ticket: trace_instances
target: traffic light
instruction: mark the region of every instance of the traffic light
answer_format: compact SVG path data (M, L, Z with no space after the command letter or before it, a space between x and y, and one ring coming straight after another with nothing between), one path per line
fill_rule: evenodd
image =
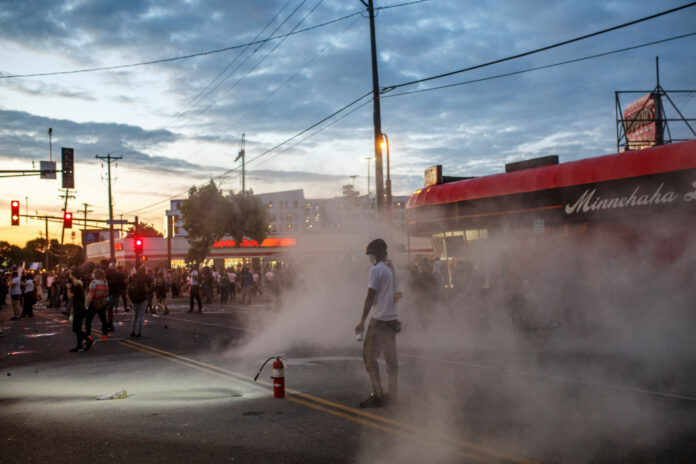
M15 200L11 200L11 225L14 226L18 226L19 224L20 213L19 211L20 205L19 201Z
M143 239L139 237L134 237L134 244L135 256L136 262L138 262L142 259L143 253Z
M62 189L73 189L75 184L74 183L74 148L61 148L61 153L62 157L61 161L62 167Z
M64 228L68 229L72 228L72 222L73 216L71 212L65 212L64 215Z

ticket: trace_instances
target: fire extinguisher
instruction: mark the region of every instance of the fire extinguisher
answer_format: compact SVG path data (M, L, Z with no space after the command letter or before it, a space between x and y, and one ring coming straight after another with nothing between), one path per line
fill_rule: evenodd
M281 359L284 359L282 355L276 355L268 358L263 364L254 378L254 381L256 381L264 367L270 360L274 359L272 366L272 375L274 398L285 398L285 388L284 369L284 365Z

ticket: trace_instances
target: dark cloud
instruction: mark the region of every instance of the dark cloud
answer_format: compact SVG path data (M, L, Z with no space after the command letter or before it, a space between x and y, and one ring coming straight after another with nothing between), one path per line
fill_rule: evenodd
M615 151L614 90L652 89L655 84L654 59L659 54L664 88L691 88L696 70L696 49L693 38L593 60L419 94L391 97L396 93L483 78L595 54L692 31L693 10L684 11L547 52L387 93L382 100L382 126L392 142L395 185L404 190L417 189L423 168L440 162L452 175L483 175L501 171L506 161L558 153L564 161ZM46 146L43 127L53 123L56 132L80 143L80 153L124 152L128 163L180 173L216 173L223 168L196 164L195 154L164 155L167 145L181 140L220 143L235 152L242 133L247 133L249 157L256 156L327 116L372 88L368 21L364 15L291 37L273 50L279 41L183 61L98 74L99 78L121 86L111 97L99 96L64 79L11 82L15 90L25 93L54 94L86 101L97 97L138 105L138 87L128 94L128 84L156 71L163 76L157 90L166 91L180 116L166 123L160 134L137 127L138 122L78 123L34 117L31 112L0 112L0 123L16 115L20 122L3 126L1 144L7 154L29 157ZM129 63L216 49L268 36L301 2L281 0L245 2L205 1L100 1L84 2L3 2L0 18L0 39L29 48L51 50L79 67L108 65L103 56L119 56ZM426 3L378 11L377 40L381 86L387 86L471 66L583 35L680 5L677 0L655 2L622 0L613 2L557 0L513 2L434 0ZM310 159L339 173L345 168L324 147L358 160L370 154L372 145L372 110L370 104L330 128L277 156L293 160ZM326 22L361 9L360 2L323 2L300 27ZM320 182L334 180L293 171L283 174L266 173L275 182ZM317 2L307 2L276 33L288 33ZM0 66L5 73L22 71L7 63ZM175 116L153 108L163 122ZM257 170L269 165L259 160ZM376 1L378 7L391 3Z

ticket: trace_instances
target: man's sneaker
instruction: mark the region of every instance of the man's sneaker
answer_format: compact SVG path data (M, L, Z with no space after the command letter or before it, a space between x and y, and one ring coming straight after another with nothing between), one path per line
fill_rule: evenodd
M82 346L78 346L74 348L69 350L69 352L78 352L82 350Z
M367 399L360 403L360 407L363 408L374 408L381 407L385 404L384 403L382 398L377 396L373 393L371 393L369 397Z
M104 342L108 341L108 336L106 335L102 335L101 337L101 341Z
M133 332L130 334L130 338L135 338L136 336L135 332Z
M87 341L86 339L86 344L83 350L84 351L86 351L90 349L93 343L93 340L91 336L88 336Z

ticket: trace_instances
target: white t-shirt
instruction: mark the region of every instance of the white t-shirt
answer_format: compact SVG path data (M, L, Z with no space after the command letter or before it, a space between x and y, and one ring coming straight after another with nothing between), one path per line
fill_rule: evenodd
M12 279L10 289L10 295L21 295L22 291L20 285L20 277L16 277Z
M394 276L390 268L384 261L380 261L370 269L368 287L376 291L376 296L375 301L371 310L371 317L380 320L387 321L396 320L398 316L396 305L394 302L395 287L398 288L396 284Z
M32 279L26 279L25 284L25 293L33 292L34 290L34 283Z
M198 271L194 270L191 272L190 279L190 283L192 286L194 285L198 286L199 284L198 276L199 277Z

